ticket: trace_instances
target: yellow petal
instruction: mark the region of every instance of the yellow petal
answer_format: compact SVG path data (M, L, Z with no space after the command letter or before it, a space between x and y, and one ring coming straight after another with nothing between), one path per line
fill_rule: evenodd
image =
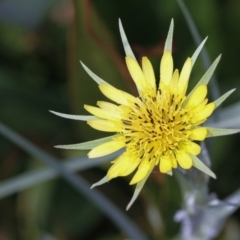
M206 105L198 114L194 119L195 120L199 121L199 120L208 118L211 115L215 108L215 103L210 103Z
M170 158L169 158L165 156L161 158L160 161L159 168L160 172L165 173L166 173L172 170L172 164Z
M201 151L201 147L197 144L193 142L189 141L188 142L180 143L179 146L180 149L186 151L188 153L190 153L194 155L198 155Z
M135 101L135 97L114 87L108 84L100 84L99 86L100 90L106 97L119 104L125 105L129 105L131 103Z
M176 69L173 74L172 76L171 83L170 84L171 88L176 88L178 85L179 76L179 72L178 69Z
M130 183L130 185L136 184L137 183L141 181L152 169L152 164L154 163L147 161L149 160L143 160L140 164L137 171L133 177Z
M100 131L111 132L119 132L117 131L121 130L120 126L117 126L117 124L111 121L106 120L94 119L92 120L88 120L87 122L91 127Z
M147 57L143 57L142 60L142 66L143 72L145 76L147 83L148 84L152 87L153 90L156 90L156 81L154 71L151 63Z
M208 100L206 97L198 106L194 107L195 108L190 110L192 111L196 114L197 114L204 109L204 108L207 104Z
M125 58L126 62L129 72L137 87L141 92L145 87L146 89L146 80L142 70L136 60L128 56Z
M127 159L129 160L125 162L127 163L123 166L122 167L119 172L119 176L126 176L132 173L138 166L141 160L138 158L137 157L134 161Z
M175 155L171 152L169 155L170 161L171 159L172 166L173 168L177 168L177 161Z
M192 160L190 156L186 152L182 151L176 151L176 156L178 164L179 162L180 167L184 168L182 169L187 169L191 168L193 163L192 164Z
M126 158L124 154L123 154L113 161L114 162L112 166L109 169L107 173L107 177L110 179L115 178L119 176L119 172L124 165L126 161Z
M162 84L165 85L169 85L170 82L172 77L173 71L173 59L171 54L169 50L166 50L163 55L161 60L160 67L160 89L162 89Z
M119 107L117 107L119 106L112 103L103 101L98 101L97 104L99 107L105 110L111 111L113 112L117 111Z
M115 118L121 119L121 115L119 114L115 111L116 112L109 111L95 107L87 105L84 105L84 107L87 111L96 116L100 118L112 120L117 119Z
M121 163L116 164L115 162L109 169L107 173L107 177L110 179L111 179L115 178L119 176L118 174L119 170L121 167Z
M187 103L185 107L193 108L197 106L203 102L206 97L207 93L207 86L202 84L203 85L200 85L194 90Z
M196 140L201 141L205 139L207 135L207 129L203 127L199 127L201 128L198 128L191 130L191 133L189 137L194 140Z
M192 62L191 58L187 58L187 59L184 64L184 65L180 74L178 85L180 93L183 95L185 94L187 89L188 83L188 82L192 68Z
M94 148L88 153L88 157L91 158L101 157L112 153L124 147L125 145L125 143L120 141L113 141L105 143L104 143Z

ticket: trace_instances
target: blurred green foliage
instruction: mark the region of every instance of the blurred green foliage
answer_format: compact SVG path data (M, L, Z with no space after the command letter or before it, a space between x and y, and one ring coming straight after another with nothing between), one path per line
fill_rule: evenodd
M80 59L96 74L117 87L135 93L134 87L124 65L124 55L118 30L118 17L122 20L124 28L130 43L138 58L146 55L153 61L157 77L163 45L171 17L175 20L174 41L174 54L175 64L179 69L187 56L191 56L195 47L182 13L175 1L159 0L146 1L106 0L96 1L68 0L47 4L35 15L40 19L34 27L15 19L15 11L8 10L9 16L2 19L0 23L0 120L45 150L63 158L81 153L53 149L53 145L76 143L100 137L104 135L88 127L85 122L81 123L62 119L49 113L48 110L76 114L84 114L83 104L95 104L97 100L104 99L97 87L79 64ZM0 240L51 239L46 236L61 240L123 239L123 236L108 218L101 213L83 196L78 194L64 181L60 179L44 183L0 200ZM206 47L211 59L215 59L220 52L224 54L217 69L216 73L221 93L240 86L240 78L238 52L240 52L239 1L216 0L212 1L204 0L200 2L188 1L187 6L202 37L209 36ZM181 206L182 202L179 188L175 178L160 174L156 171L152 173L140 197L127 214L146 232L150 239L169 239L178 233L179 225L173 221L174 214ZM240 187L239 135L217 138L207 143L211 154L213 170L219 178L210 182L210 190L217 193L220 198L224 198ZM28 155L1 136L0 141L0 180L3 181L21 173L40 166L39 162ZM131 197L134 189L127 184L129 179L125 178L112 181L99 189L123 210ZM240 214L239 209L229 220L218 239L240 239ZM104 176L109 164L79 173L92 184ZM194 67L191 80L192 87L204 72L202 63L199 59ZM240 100L239 89L224 103L224 107ZM21 1L27 8L28 1ZM25 14L19 10L18 15ZM30 22L34 16L29 17ZM153 223L158 223L158 228Z

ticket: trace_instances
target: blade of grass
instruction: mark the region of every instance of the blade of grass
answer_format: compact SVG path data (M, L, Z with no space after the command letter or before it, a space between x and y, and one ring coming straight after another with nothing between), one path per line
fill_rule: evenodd
M21 136L17 133L10 129L2 123L0 123L0 133L8 139L24 150L31 155L46 163L54 169L71 185L80 193L82 194L92 202L114 222L118 228L122 230L128 237L135 239L142 240L147 239L142 231L116 206L108 199L102 195L99 191L95 190L89 190L90 186L84 179L77 175L72 173L68 170L60 163L58 159L45 152L34 145L26 139Z

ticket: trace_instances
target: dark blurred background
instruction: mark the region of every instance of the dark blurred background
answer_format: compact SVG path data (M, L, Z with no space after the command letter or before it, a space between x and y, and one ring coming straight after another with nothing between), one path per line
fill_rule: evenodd
M106 0L0 0L0 121L16 131L44 150L62 159L73 156L81 156L80 152L54 149L53 145L77 143L106 136L102 133L91 129L84 123L58 118L47 111L52 110L72 114L86 114L83 108L83 103L95 105L96 101L104 98L99 92L97 86L84 71L79 63L80 59L99 76L115 86L135 94L133 83L128 74L124 62L124 54L118 28L118 19L121 18L128 39L137 57L149 56L154 66L157 77L159 73L159 62L171 18L174 18L175 27L174 34L173 53L176 67L180 69L187 56L191 56L196 47L182 13L176 1L158 0L144 1ZM0 200L0 240L9 240L55 239L62 240L123 239L123 235L110 220L82 195L78 193L62 179L58 178L17 193ZM186 1L185 2L202 37L209 36L206 47L212 62L221 52L223 56L216 73L221 94L233 88L238 88L224 104L223 108L235 103L239 105L240 70L239 66L240 40L240 1L236 0ZM173 217L175 213L182 205L181 194L175 178L163 175L156 171L151 174L139 198L127 214L151 239L171 239L179 232L179 224L174 222ZM239 147L240 139L238 134L233 136L220 137L209 143L213 170L219 178L210 181L210 191L223 198L240 188L240 168ZM30 156L0 135L0 183L17 175L44 166L39 160ZM129 178L115 179L99 188L103 193L123 210L132 196L134 188L128 184ZM240 239L240 211L238 210L227 222L218 239ZM111 164L107 163L78 173L91 184L102 178ZM193 69L190 86L195 85L205 70L201 60L199 59Z

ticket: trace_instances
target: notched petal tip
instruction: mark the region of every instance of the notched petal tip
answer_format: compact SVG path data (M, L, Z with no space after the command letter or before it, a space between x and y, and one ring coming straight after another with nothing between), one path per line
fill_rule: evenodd
M193 162L189 154L183 151L177 151L176 154L177 161L181 168L186 169L190 169L192 167L193 163Z
M166 158L162 157L161 161L160 159L159 168L160 172L165 173L171 172L172 168L172 164L170 158Z

